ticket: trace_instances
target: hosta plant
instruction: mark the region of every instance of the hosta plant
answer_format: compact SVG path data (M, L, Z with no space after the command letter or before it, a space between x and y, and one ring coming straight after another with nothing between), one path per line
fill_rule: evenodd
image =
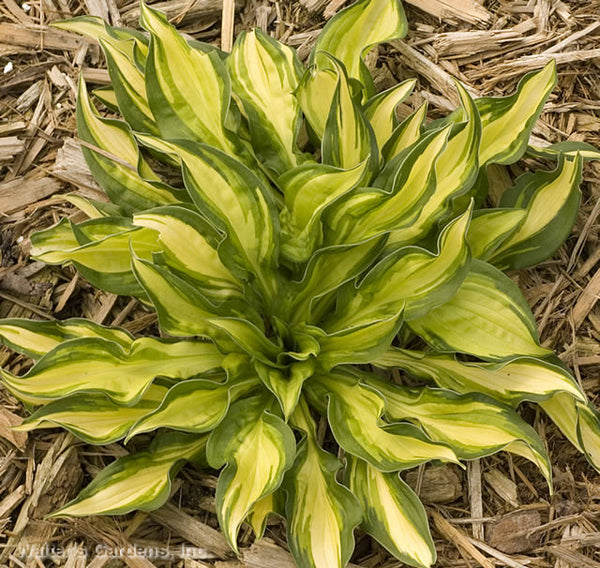
M20 429L63 427L91 445L123 441L132 453L113 462L56 515L120 514L158 508L169 496L172 478L187 461L220 471L215 503L221 529L235 552L241 524L248 522L260 538L271 513L285 517L289 547L299 567L342 568L352 556L355 529L359 526L405 564L427 568L436 561L424 507L400 473L429 461L457 463L505 450L534 462L551 485L549 454L536 432L516 411L522 401L537 402L594 466L600 466L599 417L572 375L550 350L540 345L533 316L518 288L503 270L532 266L549 257L568 236L579 206L582 159L598 157L594 149L583 145L528 147L530 133L557 79L554 62L524 77L510 97L475 99L456 81L458 109L443 120L428 122L426 104L399 122L395 110L416 85L411 79L378 94L363 55L374 45L404 36L407 26L400 1L360 0L335 16L322 30L306 66L290 48L258 30L240 34L231 53L182 37L161 13L141 3L141 25L147 33L110 27L98 18L80 17L57 25L98 39L104 51L112 85L94 92L98 107L80 78L77 106L78 133L88 165L110 202L65 196L90 218L77 224L67 218L31 237L33 257L49 264L71 264L97 288L132 297L157 314L160 337L142 337L81 319L41 322L12 319L0 323L3 344L34 359L34 365L22 377L2 370L3 385L32 410ZM487 197L489 165L510 166L526 154L547 159L548 169L523 173L492 207Z

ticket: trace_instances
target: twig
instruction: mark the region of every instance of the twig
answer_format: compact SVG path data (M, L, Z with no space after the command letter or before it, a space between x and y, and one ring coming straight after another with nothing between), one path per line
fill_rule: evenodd
M221 36L221 47L223 51L230 52L233 46L234 27L235 7L235 0L223 0Z

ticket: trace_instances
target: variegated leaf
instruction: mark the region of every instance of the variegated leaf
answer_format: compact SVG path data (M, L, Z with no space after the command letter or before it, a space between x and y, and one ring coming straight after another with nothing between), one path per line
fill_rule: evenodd
M317 441L315 426L305 403L301 402L293 418L293 425L303 433L305 439L299 444L293 468L286 474L283 486L287 494L286 513L288 542L298 568L344 568L349 560L354 548L353 530L362 517L359 503L352 493L336 480L336 475L342 464L337 458L321 448Z
M265 386L275 395L281 407L285 420L289 419L296 407L305 381L313 375L315 364L312 358L305 361L295 361L282 370L256 361L255 365L257 372Z
M157 232L161 248L161 259L171 268L193 279L204 292L216 298L241 297L242 285L222 261L219 251L224 236L197 213L190 209L178 206L166 206L135 214L133 218L134 225L151 229Z
M144 70L137 66L133 54L128 53L122 42L116 42L101 37L100 44L106 57L107 65L118 108L120 112L132 128L136 131L157 134L158 130L154 116L149 106L144 74Z
M149 105L162 136L168 139L185 139L207 143L226 152L235 152L236 147L225 127L230 100L230 81L223 62L215 51L205 52L192 48L168 21L163 13L141 2L141 24L151 34L150 46L145 75Z
M360 502L365 515L361 525L364 530L378 541L395 557L408 565L423 568L429 568L435 563L436 557L435 548L428 525L426 512L418 497L396 473L384 473L363 460L349 456L346 479L350 489Z
M527 214L526 210L522 209L500 208L502 209L483 209L476 212L470 225L467 236L474 258L478 258L482 260L487 260L491 257L501 244L511 237L522 223Z
M140 154L139 149L126 123L117 120L101 118L93 107L89 99L84 79L80 78L77 102L77 118L78 136L88 144L81 147L89 167L96 181L106 192L111 201L128 213L164 204L175 203L181 200L181 195L163 183Z
M138 434L164 428L193 433L203 433L212 430L219 424L226 414L231 402L255 389L259 382L255 377L241 381L223 383L200 379L187 380L176 384L166 393L159 406L139 419L128 432L127 440Z
M241 101L244 112L247 118L253 148L261 163L277 176L297 165L298 158L296 144L296 140L300 124L300 107L294 95L302 74L302 64L293 50L257 29L239 35L232 51L226 62L232 84L233 91Z
M277 489L281 483L284 473L292 466L295 450L295 441L292 431L281 419L267 411L264 397L245 398L232 405L226 417L211 435L207 448L207 460L212 467L219 468L226 466L221 472L217 486L216 501L217 514L221 528L231 547L237 552L237 537L240 526L257 502Z
M54 22L50 24L53 27L82 34L95 40L116 41L120 47L127 50L127 55L133 59L134 45L145 60L148 52L148 38L141 32L137 30L109 26L106 21L99 17L86 15Z
M210 337L215 328L210 324L210 320L219 316L219 308L211 303L197 288L187 281L177 276L164 267L134 257L132 263L135 275L156 309L160 326L167 333L174 336L192 336L196 335Z
M16 319L0 319L0 343L14 350L36 359L44 355L65 341L84 337L99 338L115 342L124 349L128 349L135 338L123 329L106 327L82 318L73 318L61 321L56 320L46 321L39 321L14 318Z
M343 245L324 248L319 250L312 256L300 281L292 282L288 288L287 316L291 324L306 322L318 323L319 318L319 309L313 305L320 298L337 289L345 283L356 277L371 265L382 249L383 239L379 238L374 238L355 245ZM330 303L325 307L330 308Z
M97 88L92 91L92 95L96 98L109 109L115 112L119 112L118 103L116 96L115 90L110 86L103 87Z
M87 244L105 239L105 238L115 236L134 228L129 218L125 217L102 217L85 221L77 224L73 223L71 224L73 232L79 244L83 246Z
M156 509L166 502L170 495L172 479L186 460L192 460L205 451L207 437L180 433L169 433L155 438L149 450L119 458L100 473L76 498L51 515L52 517L69 516L76 517L94 515L122 515L134 510L151 511Z
M472 210L468 211L447 226L440 236L437 255L418 247L405 247L385 257L370 270L357 286L351 283L341 292L337 312L333 317L333 324L336 329L345 329L381 319L386 319L404 309L404 320L408 321L425 315L433 308L448 301L460 286L468 271L471 255L466 240L466 234Z
M593 160L600 160L600 150L590 144L579 141L571 141L567 140L543 147L528 145L527 154L548 159L557 160L563 157L566 159L573 159L579 154L584 161Z
M515 162L522 157L527 148L528 141L534 125L540 115L545 102L556 83L556 63L552 58L542 70L529 73L520 81L516 92L512 95L504 98L486 97L478 99L476 103L481 117L482 127L481 149L479 155L479 159L482 166L491 163L510 164Z
M367 171L368 161L366 160L354 168L347 170L324 164L308 163L290 170L278 179L278 184L284 193L285 207L280 215L281 219L282 239L281 252L286 259L293 262L303 262L309 259L311 255L323 242L323 234L322 217L326 209L339 198L353 189L363 180Z
M398 313L360 326L333 331L324 331L320 328L312 326L306 326L307 331L313 335L318 340L320 347L317 363L320 369L328 371L339 365L346 364L368 364L375 360L385 352L398 332L402 324L402 312L403 306L401 306Z
M319 35L311 56L312 60L318 52L325 52L332 55L342 62L347 70L349 77L359 80L366 88L369 95L373 93L374 88L371 76L362 58L369 49L377 44L401 38L406 34L408 27L401 2L397 0L359 0L333 17L327 24Z
M233 252L234 260L251 272L267 297L273 298L276 294L277 283L273 271L276 264L279 245L277 215L270 188L266 186L258 176L236 159L212 147L198 144L169 142L161 139L147 136L138 136L139 140L152 149L170 154L181 163L186 187L199 210L216 226L227 235L227 239L237 251Z
M418 378L434 381L441 387L462 393L484 392L495 398L511 404L517 404L524 400L540 401L546 399L555 392L565 392L580 400L585 401L585 396L570 373L563 367L544 360L527 357L517 357L501 363L468 363L457 360L454 356L434 353L426 353L395 348L391 348L372 363L379 368L399 368Z
M59 427L65 428L79 438L90 444L102 445L111 443L123 438L140 418L151 413L158 407L168 390L165 386L154 383L148 387L140 399L135 404L126 406L117 404L102 393L76 394L56 400L47 404L35 412L15 429L19 431L28 431L41 428Z
M558 393L539 404L562 432L577 449L584 454L591 465L600 471L600 413L589 403L576 400L567 393Z
M183 379L209 371L219 369L224 357L214 345L210 343L189 340L172 343L148 337L136 339L128 348L124 348L113 341L99 338L84 337L62 343L46 354L23 377L17 377L4 370L0 370L5 386L18 397L27 402L46 402L78 392L104 392L116 403L127 404L136 402L156 377L163 376L175 379ZM122 380L125 373L128 380Z
M335 204L327 218L332 241L338 243L356 242L386 232L399 229L412 223L418 215L422 206L436 189L435 164L446 143L451 130L449 126L421 138L419 142L411 147L411 151L399 155L387 164L373 183L374 189L359 189L352 192Z
M314 135L316 143L320 143L324 134L334 95L339 80L336 71L330 68L322 68L316 65L312 65L304 73L295 94L304 115L308 124L310 134Z
M277 513L281 514L283 507L281 502L283 501L280 495L281 489L260 499L255 503L247 517L246 521L253 529L257 541L263 538L267 525L269 516L273 513Z
M322 407L327 401L327 414L329 423L336 440L341 447L348 452L367 461L380 470L389 472L409 468L436 459L457 462L458 459L453 451L445 445L436 443L425 437L417 427L407 424L396 424L385 428L380 418L385 411L385 400L377 391L360 383L356 377L342 372L333 372L328 375L316 375L307 383L307 392L313 405Z
M578 427L579 437L584 454L590 464L600 471L600 414L597 409L592 403L584 404L580 402L576 402L578 417Z
M578 156L573 160L560 160L556 169L550 172L540 171L524 175L518 179L514 187L507 190L500 199L500 207L520 208L525 210L525 216L522 222L492 254L489 262L502 268L521 268L534 265L550 257L569 235L576 219L581 197L579 188L582 172L582 159Z
M89 219L97 219L103 217L123 217L124 213L119 206L109 202L103 202L92 199L88 199L80 195L73 193L69 194L61 195L60 198L65 200L75 206L86 215Z
M216 327L222 334L226 335L233 344L246 353L260 361L267 364L273 364L283 355L282 343L280 338L273 337L269 338L259 329L258 324L254 324L247 318L242 317L238 318L231 317L213 319L210 323ZM219 344L224 345L223 340L219 339ZM232 351L238 351L230 347L228 348Z
M97 287L116 294L140 296L144 294L131 269L132 248L140 258L151 259L153 253L159 251L158 235L154 230L143 228L134 228L120 232L122 228L116 223L114 234L106 236L98 235L100 239L72 248L50 248L45 233L37 233L32 236L32 256L48 264L73 264L84 277ZM102 230L111 226L109 217L88 221L85 227L72 226L74 234L97 225ZM41 247L38 240L41 236Z
M394 420L409 420L417 422L432 440L444 443L451 447L460 459L472 459L493 454L501 450L509 451L527 458L538 466L550 484L551 482L551 470L548 456L541 440L535 430L530 426L513 410L496 402L491 398L475 393L459 395L452 391L428 388L416 389L401 388L388 382L374 380L370 382L385 398L387 415Z
M375 170L378 164L378 153L377 144L374 132L360 106L355 100L345 70L338 61L332 59L331 63L337 74L338 80L325 126L321 148L323 163L345 169L350 169L354 168L366 160L369 160L370 169Z
M381 150L382 157L387 162L417 142L421 135L422 126L426 117L428 105L426 100L410 115L400 124L395 128Z
M371 125L376 137L378 148L382 149L391 136L398 124L395 112L397 106L405 100L411 93L416 83L416 79L409 79L373 97L366 102L364 106L364 112Z
M453 133L435 163L435 186L434 190L423 205L412 225L392 232L389 238L388 247L396 247L402 244L413 242L426 234L441 220L449 216L453 202L459 197L469 193L475 182L479 171L479 156L482 128L478 111L475 103L467 91L460 83L456 82L457 90L461 100L465 122L457 132Z
M31 237L32 244L31 253L34 257L58 250L72 250L79 247L80 243L73 229L74 226L69 219L63 218L55 225L43 230L34 233Z
M470 270L457 292L448 302L431 310L427 315L409 322L410 327L437 350L462 352L488 360L512 358L519 355L536 357L550 355L551 351L540 346L534 319L529 307L516 285L503 273L485 262L473 258Z
M171 335L184 337L198 335L214 339L225 351L246 352L268 364L275 360L281 351L281 346L267 339L260 328L263 324L258 315L248 305L238 302L225 302L217 306L211 303L194 285L165 269L150 262L134 258L133 263L135 274L155 307L161 328Z
M579 416L575 399L567 393L562 392L560 393L555 393L550 397L545 400L539 402L540 406L575 447L582 452L584 451L578 430ZM596 464L600 465L599 460Z

